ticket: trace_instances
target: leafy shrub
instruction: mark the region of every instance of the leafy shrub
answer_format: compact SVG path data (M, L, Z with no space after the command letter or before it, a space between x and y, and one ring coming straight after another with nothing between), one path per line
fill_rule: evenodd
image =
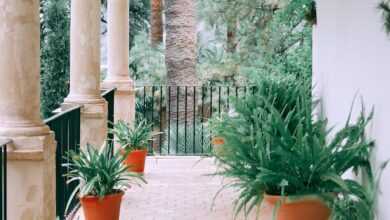
M187 124L187 132L185 132L185 125L180 123L178 129L175 124L171 124L170 130L167 129L164 133L165 140L163 144L161 154L183 155L188 154L209 154L211 149L210 148L210 132L206 124L202 124L201 122L197 121L195 125L195 138L194 135L194 128L192 123ZM168 133L169 132L170 138L168 141ZM167 147L169 143L169 148Z
M133 75L132 78L138 81L143 82L154 85L158 85L164 83L166 80L166 75L165 58L164 51L162 45L155 48L150 45L147 34L142 32L135 36L134 45L130 52L130 66Z
M239 55L234 53L230 53L226 52L224 48L218 45L218 42L208 42L210 43L206 46L199 48L198 59L197 71L200 79L204 84L210 84L212 85L217 84L242 85L246 82L245 78L241 76L238 68L241 62Z
M153 100L151 96L147 95L144 98L142 93L141 95L141 92L137 92L136 95L136 100L135 107L136 113L135 111L136 117L136 121L139 122L145 119L146 120L150 123L154 123L155 124L159 123L158 118L159 120L159 112L155 110L157 104L156 100ZM150 120L152 119L152 114L153 116L154 121Z

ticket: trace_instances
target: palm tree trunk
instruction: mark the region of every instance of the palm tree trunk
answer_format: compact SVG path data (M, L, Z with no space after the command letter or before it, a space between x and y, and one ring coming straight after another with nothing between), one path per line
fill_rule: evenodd
M237 43L236 35L237 29L237 21L236 19L232 19L232 20L227 22L227 52L233 53L236 51Z
M193 86L197 84L196 65L196 59L197 51L196 44L197 40L196 35L196 9L194 0L165 0L166 26L166 56L165 56L167 71L168 85L172 86ZM173 87L170 94L170 120L179 120L181 124L186 118L188 121L192 120L193 114L193 102L194 94L192 89L187 90L187 108L185 108L185 103L186 97L183 87L180 90ZM187 110L187 117L184 115Z
M151 0L151 9L150 22L151 26L150 33L150 38L152 46L156 46L163 42L163 19L162 14L163 4L163 0Z

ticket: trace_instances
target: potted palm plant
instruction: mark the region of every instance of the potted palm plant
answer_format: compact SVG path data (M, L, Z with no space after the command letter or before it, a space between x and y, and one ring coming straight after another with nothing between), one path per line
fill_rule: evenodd
M85 149L80 152L70 151L69 154L70 162L63 165L70 170L65 176L69 179L67 183L77 182L78 185L71 195L67 207L68 207L76 195L78 195L86 220L119 220L121 201L125 190L133 184L139 185L140 183L145 182L142 177L135 173L128 172L128 168L123 163L124 157L117 151L113 156L111 153L112 147L106 146L100 152L91 145L87 145Z
M144 173L145 162L148 151L147 150L147 146L148 142L151 138L152 127L150 123L149 125L145 119L133 126L131 126L127 123L123 121L118 121L114 126L114 127L111 131L115 137L115 141L120 144L122 151L126 158L124 162L129 166L129 170L135 172L140 173Z
M290 86L298 88L289 91L289 99L284 101L279 97L281 93L268 93L260 90L255 95L244 100L236 100L235 106L236 116L224 115L220 118L214 118L211 122L213 135L223 139L224 153L214 155L222 169L215 174L224 176L231 180L226 187L230 186L238 188L239 194L236 204L236 213L243 211L247 213L252 211L257 214L258 219L265 220L327 220L331 218L339 220L368 220L374 218L374 205L377 182L372 171L370 156L374 143L365 136L365 129L373 114L366 115L363 110L358 119L353 124L349 116L345 125L337 132L330 133L326 119L313 119L313 104L309 86L305 83L291 82ZM348 178L344 175L350 170L364 174L366 185L353 178ZM272 85L281 88L290 88L276 81Z

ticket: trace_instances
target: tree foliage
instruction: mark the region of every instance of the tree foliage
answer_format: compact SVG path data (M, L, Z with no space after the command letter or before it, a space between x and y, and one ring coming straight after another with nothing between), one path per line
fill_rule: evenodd
M238 1L226 0L213 1L211 0L200 0L199 7L200 17L204 18L210 29L214 31L217 36L214 41L200 48L200 65L199 70L205 73L208 79L217 83L221 83L226 80L226 76L233 80L235 84L248 83L246 79L251 78L253 74L259 75L264 74L276 74L311 75L311 27L315 20L315 5L313 0L292 0L278 1L256 0L242 0ZM236 38L237 50L232 53L228 50L228 40L227 29L231 22L236 22Z
M130 66L133 79L141 82L158 85L166 83L166 77L165 56L163 46L161 45L152 46L148 39L146 32L142 32L135 36L134 44L130 52Z
M41 12L42 16L41 21L41 47L42 52L41 59L41 95L42 113L44 117L49 116L53 110L57 108L62 102L64 98L68 93L70 63L69 58L70 48L69 44L70 12L70 6L68 1L41 0Z

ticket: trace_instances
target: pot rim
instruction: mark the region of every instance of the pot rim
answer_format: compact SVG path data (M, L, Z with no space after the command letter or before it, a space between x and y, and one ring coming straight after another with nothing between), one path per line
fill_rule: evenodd
M263 199L265 199L274 202L281 201L284 203L291 203L305 201L320 201L325 203L325 202L324 198L320 196L320 193L316 194L317 193L305 194L300 194L281 196L283 195L273 195L265 193L264 192ZM332 193L321 193L323 194L327 194L332 195Z
M144 148L135 150L126 150L126 148L121 148L122 153L126 153L127 151L131 153L136 152L147 152L147 150L148 152L147 147Z
M212 138L212 144L215 145L221 145L225 144L225 140L224 138L219 136L216 136Z
M116 193L114 193L106 195L103 196L102 199L107 198L116 197L120 197L124 196L125 192L122 190L120 190ZM89 200L94 199L98 199L101 197L89 195L87 195L80 197L79 195L79 199L85 199Z

